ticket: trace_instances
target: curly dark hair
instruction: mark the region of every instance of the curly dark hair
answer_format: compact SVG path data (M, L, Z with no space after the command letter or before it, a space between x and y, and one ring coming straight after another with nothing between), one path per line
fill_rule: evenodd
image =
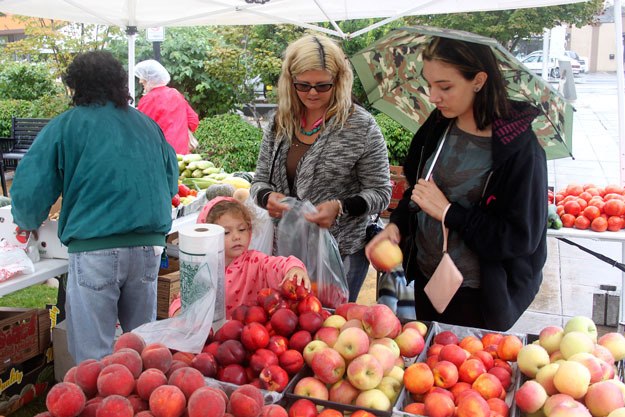
M119 61L115 59L111 53L106 51L92 51L77 55L66 71L63 80L73 91L72 103L76 106L84 106L93 104L104 105L107 101L111 101L119 108L125 108L133 101L128 90L128 80L127 73Z

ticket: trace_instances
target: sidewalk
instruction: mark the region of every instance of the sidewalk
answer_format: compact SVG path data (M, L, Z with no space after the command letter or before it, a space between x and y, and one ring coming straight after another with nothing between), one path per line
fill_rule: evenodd
M616 75L604 73L583 75L576 80L577 100L573 103L577 111L574 115L573 140L573 153L575 160L568 158L548 162L549 184L558 190L571 183L593 183L603 186L613 183L619 183L619 158ZM572 246L550 237L548 241L548 257L544 270L543 284L534 302L513 327L512 331L536 333L548 325L562 325L572 316L581 315L592 317L593 303L593 294L601 292L598 287L603 284L616 285L616 294L620 294L622 275L619 270ZM596 241L588 239L574 239L575 242L620 262L622 255L621 243Z

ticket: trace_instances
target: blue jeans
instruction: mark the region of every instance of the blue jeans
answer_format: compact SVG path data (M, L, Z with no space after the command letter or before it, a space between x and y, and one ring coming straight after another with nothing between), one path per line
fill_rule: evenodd
M349 290L349 302L354 302L357 300L359 292L366 277L369 267L369 262L365 255L364 248L353 254L342 257Z
M124 332L128 332L140 325L156 319L157 279L162 247L138 246L74 253L70 253L65 307L66 311L68 345L69 351L77 364L86 359L93 358L98 360L112 352L116 326L118 318Z

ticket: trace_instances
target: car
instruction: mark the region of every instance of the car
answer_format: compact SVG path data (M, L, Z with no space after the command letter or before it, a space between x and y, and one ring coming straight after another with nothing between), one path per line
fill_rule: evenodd
M579 75L581 71L581 66L578 61L567 56L559 56L561 57L550 56L547 68L549 77L554 78L559 78L561 73L560 68L560 61L570 61L573 74L575 76ZM542 75L543 63L543 55L542 51L534 51L523 58L521 62L527 67L538 75Z
M587 57L583 57L579 55L574 51L567 50L563 53L568 57L574 59L579 62L580 66L580 72L583 73L587 73L589 68L588 69L589 61Z

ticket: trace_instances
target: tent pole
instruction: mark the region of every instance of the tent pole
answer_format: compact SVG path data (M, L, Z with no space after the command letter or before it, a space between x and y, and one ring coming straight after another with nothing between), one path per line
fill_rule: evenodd
M135 94L135 78L134 74L135 58L135 41L137 30L136 26L128 26L126 29L127 40L128 44L128 87L130 96L133 98L133 105L137 106L136 105Z
M625 184L625 102L624 91L625 85L623 59L623 36L621 0L615 0L613 5L614 9L615 37L616 48L617 80L617 92L618 124L620 164L620 169L619 182L621 185Z

